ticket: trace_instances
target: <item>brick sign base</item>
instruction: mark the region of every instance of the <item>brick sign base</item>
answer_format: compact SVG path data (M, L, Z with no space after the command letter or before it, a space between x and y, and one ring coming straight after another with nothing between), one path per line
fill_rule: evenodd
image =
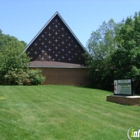
M136 105L140 106L140 96L122 96L110 95L106 97L106 99L107 101L116 103L124 105Z

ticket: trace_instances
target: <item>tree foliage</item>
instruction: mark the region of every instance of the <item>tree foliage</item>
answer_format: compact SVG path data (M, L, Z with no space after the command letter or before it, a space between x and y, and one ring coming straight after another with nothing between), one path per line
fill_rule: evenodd
M134 17L127 17L123 24L121 29L119 31L116 36L116 40L118 45L118 49L115 52L112 57L112 63L115 69L114 70L114 77L118 79L129 78L135 78L136 84L136 88L138 92L139 89L138 84L140 84L140 11L139 13L135 13Z
M0 36L0 75L1 79L0 83L5 83L5 75L9 73L11 71L20 71L22 69L26 70L29 65L29 60L31 60L27 57L26 53L22 53L25 47L25 43L24 43L20 41L14 37L7 35L1 33Z
M31 76L32 71L28 69L29 63L30 63L30 59L24 51L26 44L24 41L20 41L16 38L15 37L3 34L1 30L0 31L0 84L16 85L31 84L36 84L32 82L33 78L31 80L30 74ZM38 84L39 84L45 81L44 77L38 71L37 69L36 72L36 77L34 77L34 81L38 81L35 79L40 78L41 80L37 82L35 83Z
M135 14L133 17L128 17L122 22L118 24L117 24L112 20L111 20L107 23L103 22L102 27L101 25L99 29L92 33L90 38L88 42L88 47L89 55L87 55L87 63L90 69L89 70L89 74L92 80L92 83L94 87L104 88L110 89L107 87L111 87L113 83L113 79L135 78L136 86L136 90L140 92L140 89L138 85L140 84L140 12Z
M110 86L113 80L113 75L112 66L110 62L111 60L111 56L114 52L116 50L117 46L115 39L116 33L117 31L120 27L120 25L115 23L113 19L111 19L108 23L104 22L103 23L99 28L99 29L94 32L93 31L90 38L88 41L88 50L89 54L87 54L87 64L89 67L89 74L91 78L92 84L92 86L104 89L112 88Z
M115 23L113 19L111 19L108 23L104 22L102 24L95 32L92 32L90 39L88 41L88 50L93 59L98 60L102 60L109 56L113 53L116 47L116 44L114 39L116 34L117 27L118 27L116 23Z

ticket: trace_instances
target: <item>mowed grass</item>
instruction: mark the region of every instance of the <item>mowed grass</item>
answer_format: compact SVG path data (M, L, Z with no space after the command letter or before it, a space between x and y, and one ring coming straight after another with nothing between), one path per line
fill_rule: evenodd
M108 102L106 100L106 96L112 94L111 92L81 87L67 86L54 86L48 85L50 86L0 86L0 140L127 140L127 131L131 126L135 129L140 129L140 106L126 106Z

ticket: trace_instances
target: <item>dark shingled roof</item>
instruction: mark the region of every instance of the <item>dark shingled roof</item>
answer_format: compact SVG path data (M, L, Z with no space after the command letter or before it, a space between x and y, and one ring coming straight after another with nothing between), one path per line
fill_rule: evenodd
M45 25L33 39L26 48L25 50L30 58L31 58L31 63L30 67L80 67L84 65L85 65L85 60L84 56L85 50L81 43L72 31L67 24L63 19L57 11L53 16Z

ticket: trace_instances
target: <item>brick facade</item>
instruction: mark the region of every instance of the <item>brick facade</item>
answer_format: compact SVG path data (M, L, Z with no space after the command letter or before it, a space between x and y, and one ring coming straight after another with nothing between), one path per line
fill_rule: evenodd
M86 68L41 68L42 72L42 73L46 78L45 82L44 83L44 84L61 85L67 85L84 86L89 86L90 83L88 82L90 81L88 75L88 69Z

